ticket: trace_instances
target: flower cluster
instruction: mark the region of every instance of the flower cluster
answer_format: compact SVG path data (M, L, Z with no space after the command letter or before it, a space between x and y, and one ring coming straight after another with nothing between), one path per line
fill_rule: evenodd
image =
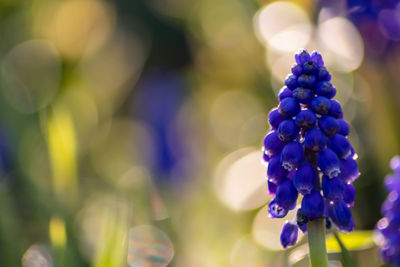
M281 242L284 248L296 243L298 227L306 233L308 221L326 217L328 225L331 219L341 231L352 231L354 224L349 207L353 205L355 190L351 183L359 176L355 153L347 137L349 133L349 124L344 120L341 106L339 102L332 99L336 95L336 90L330 82L331 76L325 67L322 57L316 50L310 54L305 50L300 50L295 56L296 63L292 68L292 74L288 75L285 81L285 86L279 91L279 106L270 111L268 119L271 131L264 137L263 160L268 164L267 175L269 193L275 196L269 204L269 214L271 218L284 218L289 210L295 209L299 192L303 197L294 222L287 222L283 228L281 235Z
M394 174L388 175L385 179L385 186L389 194L382 206L382 213L384 217L376 224L377 242L381 247L381 254L382 258L386 263L390 263L396 266L400 266L400 192L400 157L397 156L392 159L391 164Z

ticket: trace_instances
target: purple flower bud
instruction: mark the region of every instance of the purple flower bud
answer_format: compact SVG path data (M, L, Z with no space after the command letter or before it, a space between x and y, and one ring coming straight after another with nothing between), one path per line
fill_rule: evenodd
M276 198L272 200L271 200L268 206L269 207L268 212L270 217L273 218L281 218L285 217L289 210L282 207L276 202Z
M308 129L312 128L315 124L317 120L315 113L309 110L301 110L297 115L295 119L296 125L301 128Z
M320 153L319 151L317 162L318 166L324 174L331 178L338 176L341 171L340 166L339 160L337 156L331 149L327 148L323 149Z
M312 99L314 95L313 91L309 89L301 87L297 87L293 92L293 97L300 103L304 104L308 104Z
M318 78L318 80L323 81L329 81L331 80L331 76L330 74L324 66L320 67L319 66L319 71L317 76Z
M297 170L294 177L293 181L295 188L296 186L297 191L304 195L309 194L314 187L315 184L317 179L317 175L315 169L310 163L306 162L300 165Z
M279 139L277 133L274 131L267 134L264 139L264 147L265 153L267 153L269 155L274 155L280 153L283 148L285 145L285 143Z
M315 94L326 97L326 98L330 99L334 97L336 93L336 89L334 88L330 82L326 81L320 81L322 82L318 82L315 87Z
M322 178L322 189L324 196L327 200L334 201L343 199L343 195L345 187L345 185L342 180L337 177L330 178L325 175Z
M328 136L332 136L336 134L339 130L339 125L337 121L334 117L330 116L322 116L318 121L318 125L321 130Z
M282 122L281 123L278 128L277 131L278 138L283 141L287 142L291 141L297 137L299 132L299 130L294 120L290 119L291 120L286 120Z
M330 115L338 119L344 118L343 117L343 115L341 106L339 102L335 100L331 100L331 107L329 111L329 115Z
M339 178L340 178L346 183L351 183L358 178L360 174L358 170L358 166L356 161L353 158L349 157L346 159L341 159L340 162L340 171Z
M314 74L312 75L318 74L319 68L317 64L315 62L311 61L306 61L308 62L305 62L302 66L304 73L309 74Z
M267 172L268 181L270 181L278 185L287 177L288 173L288 171L282 167L282 165L280 161L280 155L276 155L272 157L269 162Z
M296 64L295 63L292 67L291 72L292 70L292 74L298 77L299 76L302 74L303 70L301 66L302 65Z
M352 231L354 227L354 223L352 217L350 209L347 206L345 202L340 200L340 201L335 202L331 202L328 207L328 212L329 216L333 222L340 230L348 232Z
M281 155L281 162L283 167L289 171L290 171L298 167L303 161L304 153L302 145L298 142L291 142L286 145L283 149Z
M321 151L326 145L326 138L324 134L318 129L314 128L306 132L304 142L305 148L315 152Z
M294 90L297 86L298 85L297 81L297 77L294 75L288 75L285 80L285 84L289 89Z
M340 158L346 158L350 156L352 152L351 149L351 145L348 139L342 135L338 134L336 134L330 138L329 141L329 148L333 150L338 156Z
M318 67L320 67L324 66L324 62L322 57L321 54L316 51L313 51L311 54L311 61L315 62L316 63Z
M295 55L295 59L296 63L301 65L310 60L311 58L309 54L306 49L302 49L298 51Z
M295 224L290 222L286 222L283 227L281 233L280 240L283 247L284 248L295 245L296 241L297 243L298 233L298 226Z
M271 195L275 195L277 189L277 185L268 179L268 194Z
M316 97L311 101L310 106L313 111L319 114L324 115L328 114L331 107L331 102L328 98L321 96L317 96L319 97Z
M281 114L280 113L277 108L272 110L271 110L268 115L268 121L270 125L273 129L276 129L279 125L280 123L286 119L286 117Z
M293 91L288 88L288 87L285 86L281 88L278 95L279 100L281 101L285 98L290 97L292 97L293 93L291 92Z
M265 163L269 162L270 158L270 156L264 152L263 155L263 162Z
M281 114L287 117L291 117L295 116L299 113L300 109L300 105L293 97L289 97L284 99L280 102L278 109Z
M339 129L338 133L344 136L350 135L349 134L350 128L348 123L344 120L342 119L338 119L337 121L339 125Z
M315 84L316 84L317 80L315 76L310 74L301 74L297 79L297 85L301 87L310 88L314 88Z
M343 193L343 201L349 206L353 206L354 204L355 194L356 192L354 186L352 184L346 183L345 186Z
M313 190L310 192L311 193L304 196L302 201L301 208L302 214L307 217L308 220L314 220L319 218L323 216L324 212L324 201L319 191L315 190Z
M298 198L298 193L296 189L293 184L292 180L288 179L283 180L276 190L276 196L275 198L276 202L279 206L289 210L294 208L296 204L297 196Z

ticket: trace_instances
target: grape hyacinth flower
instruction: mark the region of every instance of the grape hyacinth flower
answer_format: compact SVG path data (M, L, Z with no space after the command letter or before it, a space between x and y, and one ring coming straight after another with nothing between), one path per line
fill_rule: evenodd
M391 161L391 167L395 173L385 177L385 187L389 194L382 206L382 212L383 218L379 220L376 226L376 241L380 247L381 257L385 263L395 266L400 266L400 190L400 157L396 156Z
M285 224L281 234L281 243L285 248L296 243L298 229L309 233L309 241L311 236L309 224L318 221L331 223L343 231L352 231L354 224L349 207L354 203L355 190L351 183L359 176L358 166L355 160L356 156L350 142L347 137L349 133L349 124L344 120L341 106L339 102L333 99L336 93L336 89L330 82L331 76L325 67L322 57L316 50L310 54L305 50L300 50L295 56L296 63L292 68L292 74L288 75L285 81L285 86L280 90L278 107L271 110L268 117L270 132L265 136L263 149L264 153L263 160L268 166L267 176L269 192L274 197L269 205L269 217L274 218L281 218L286 216L288 211L296 208L297 201L301 200L294 221L297 227L293 226L293 221Z

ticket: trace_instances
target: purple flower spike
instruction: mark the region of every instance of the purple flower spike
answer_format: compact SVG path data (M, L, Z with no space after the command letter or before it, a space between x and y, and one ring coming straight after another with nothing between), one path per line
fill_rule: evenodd
M337 156L331 149L327 148L323 149L318 155L318 166L324 174L331 178L338 176L341 172L339 160Z
M400 196L400 159L397 155L391 160L390 165L394 173L394 174L386 176L385 181L385 186L389 194L382 206L382 212L384 217L377 222L376 226L376 233L378 237L377 243L381 246L379 251L384 262L391 266L400 266Z
M298 142L291 142L284 147L281 154L281 162L283 167L289 171L293 170L299 166L302 163L304 155L303 146Z
M287 118L281 114L278 110L277 108L272 110L271 110L268 115L268 121L272 129L274 129L278 128L279 124Z
M325 219L327 229L334 224L343 231L352 231L354 224L349 207L354 206L355 188L351 183L359 177L359 173L354 150L348 138L350 129L349 125L343 118L343 112L341 104L335 99L336 89L331 82L331 76L325 66L321 54L315 51L310 54L304 49L295 54L296 63L292 66L290 74L286 77L285 85L279 92L279 105L268 114L268 121L272 130L264 137L263 160L268 167L267 173L268 181L268 193L276 197L269 203L269 217L274 218L282 218L286 216L288 211L296 207L300 192L301 206L297 209L296 216L290 223L286 223L281 234L281 243L284 248L296 244L298 228L306 234L308 222L317 219ZM383 210L392 227L400 227L400 198L393 195L384 205ZM400 196L400 181L388 177L385 187L399 190L396 196ZM400 159L394 161L396 172L400 177ZM394 254L393 250L386 249L385 255Z
M328 207L328 212L329 216L338 228L343 231L349 232L353 230L354 226L354 224L350 210L344 201L341 200L336 202L331 202Z
M279 205L278 204L274 198L269 204L268 206L269 208L268 212L270 217L273 218L282 218L286 216L289 210L287 209L285 209Z
M277 204L285 209L290 210L294 208L298 195L298 193L291 180L287 179L286 179L278 186L275 199Z
M298 102L292 97L287 97L280 102L278 109L281 114L289 118L290 117L296 116L299 112L300 110L300 106Z
M301 208L302 212L308 219L309 220L314 220L319 218L323 216L324 212L324 200L319 191L315 190L312 190L311 192L303 197Z
M317 176L316 172L311 163L305 162L299 166L294 177L293 181L296 188L298 192L304 195L309 194L314 187L316 182Z
M283 247L284 248L295 245L296 241L297 243L298 233L298 225L290 222L286 222L283 227L281 233L280 240Z
M264 148L265 152L269 155L274 155L280 153L283 148L285 145L285 143L279 139L278 134L277 136L276 132L271 132L267 134L264 139Z

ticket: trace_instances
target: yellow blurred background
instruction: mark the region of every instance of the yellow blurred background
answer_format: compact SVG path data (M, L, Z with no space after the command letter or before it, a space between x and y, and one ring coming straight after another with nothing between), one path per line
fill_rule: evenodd
M385 174L389 172L389 159L400 151L400 77L397 72L400 61L400 7L396 1L317 0L313 1L216 0L0 0L0 266L49 267L53 266L134 267L168 266L187 267L216 267L305 266L307 251L304 238L293 249L281 250L279 235L284 219L270 220L265 205L268 201L265 177L266 168L261 163L261 142L267 130L267 114L277 103L277 94L294 61L294 53L300 48L321 51L338 93L337 97L343 106L345 119L351 124L350 139L357 153L361 177L355 183L357 194L353 212L357 233L346 241L361 266L378 266L377 252L370 233L380 216L380 206L385 196L382 183ZM341 266L337 259L337 244L331 240L332 266Z

